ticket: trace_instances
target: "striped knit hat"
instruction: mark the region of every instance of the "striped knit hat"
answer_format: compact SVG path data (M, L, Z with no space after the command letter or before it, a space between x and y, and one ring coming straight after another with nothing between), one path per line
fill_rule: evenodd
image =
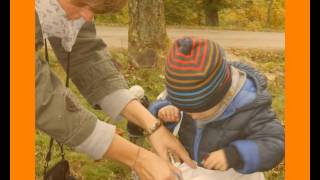
M168 94L167 97L170 102L181 110L188 112L201 112L209 109L219 103L226 93L231 85L231 71L230 66L225 59L225 56L222 48L217 43L204 39L199 39L192 37L185 37L175 41L171 49L166 62L166 70L165 74L166 80L166 86Z

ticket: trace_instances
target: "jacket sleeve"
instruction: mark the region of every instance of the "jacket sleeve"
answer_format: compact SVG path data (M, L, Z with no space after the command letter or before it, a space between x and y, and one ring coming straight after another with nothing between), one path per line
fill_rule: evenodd
M106 45L101 38L96 36L96 31L94 21L83 25L77 37L77 39L72 49L70 60L70 77L84 97L93 105L95 105L105 97L113 93L123 96L128 96L129 92L124 93L114 93L119 90L127 90L128 86L122 75L118 71L112 61L111 56L107 50ZM66 69L67 54L61 44L61 38L51 37L49 40L57 58L62 66ZM111 102L116 104L117 102Z
M256 110L255 115L251 119L245 130L246 138L243 140L238 140L231 143L237 150L241 158L242 162L242 167L237 169L240 172L245 174L260 171L264 171L272 169L275 166L282 161L284 154L284 130L278 119L276 117L270 106L267 108L263 107Z
M158 111L162 108L166 106L171 104L168 100L164 99L166 100L158 100L153 103L149 106L149 110L151 113L152 114L156 117L158 117Z
M36 59L36 128L43 131L60 142L74 148L79 152L85 153L94 159L98 159L102 158L112 141L115 132L115 128L114 126L98 120L96 116L84 108L77 100L77 99L73 93L67 89L57 76L51 71L49 65L38 56Z

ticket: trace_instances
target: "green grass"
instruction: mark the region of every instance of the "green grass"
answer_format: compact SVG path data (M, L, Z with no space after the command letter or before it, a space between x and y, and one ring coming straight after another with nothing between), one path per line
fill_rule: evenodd
M266 74L269 80L269 89L273 97L273 107L279 118L284 123L284 51L270 51L250 50L228 49L227 52L238 56L240 61L245 61L253 65ZM97 162L90 160L87 156L72 151L68 148L66 148L66 158L70 161L73 174L80 180L84 179L89 180L105 179L109 180L114 179L129 180L131 177L130 170L121 164L105 160ZM150 69L135 69L127 60L127 50L123 49L111 49L111 54L116 60L115 64L127 80L129 85L137 84L143 87L147 96L152 102L156 97L164 88L163 62L159 63L156 68ZM36 131L36 173L37 179L41 179L44 163L49 141L49 137L40 131ZM96 115L100 119L112 123L109 118L103 112L93 109L85 99L80 94L76 87L71 83L70 88L79 98L82 104ZM280 165L265 173L267 180L280 180L284 179L284 165L282 162ZM50 52L50 65L54 71L64 80L66 75L53 55ZM57 146L54 146L53 160L51 164L59 160L59 150ZM123 121L117 125L117 127L125 130L126 122ZM145 141L141 143L148 146ZM123 136L127 137L126 132Z

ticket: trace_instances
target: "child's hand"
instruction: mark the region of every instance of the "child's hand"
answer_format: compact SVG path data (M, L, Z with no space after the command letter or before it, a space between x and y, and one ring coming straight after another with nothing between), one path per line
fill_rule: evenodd
M223 149L219 149L221 150L215 151L209 154L208 158L204 159L202 164L206 169L210 169L224 171L228 169L228 164L225 153Z
M178 108L172 105L168 105L160 109L158 113L158 117L165 122L178 122L180 117Z

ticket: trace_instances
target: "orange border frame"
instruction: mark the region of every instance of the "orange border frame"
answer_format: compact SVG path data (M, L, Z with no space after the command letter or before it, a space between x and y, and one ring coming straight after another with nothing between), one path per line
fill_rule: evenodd
M35 180L35 79L35 51L35 9L34 0L10 0L10 179L15 180Z
M289 180L297 179L302 180L310 180L310 1L296 1L286 0L286 32L285 30L286 38L286 70L285 74L286 82L285 89L286 95L285 112L286 142L285 169L286 179Z
M35 64L34 66L35 48L34 1L27 1L11 0L10 3L10 179L15 180L33 180L35 175L35 90ZM286 106L285 110L286 134L285 179L291 180L294 179L306 180L310 179L310 111L310 1L294 1L286 0L286 7L286 92Z

